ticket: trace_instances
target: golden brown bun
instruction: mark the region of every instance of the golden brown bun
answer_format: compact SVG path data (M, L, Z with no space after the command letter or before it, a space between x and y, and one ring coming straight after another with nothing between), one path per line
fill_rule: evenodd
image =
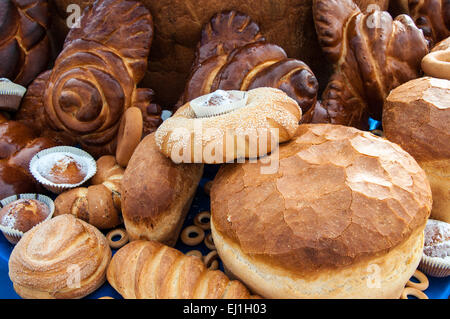
M263 174L261 170L268 162L223 165L218 173L211 190L212 233L214 241L224 265L253 291L263 297L282 298L362 298L382 297L398 298L406 282L419 264L423 240L423 230L431 209L431 190L425 174L413 158L397 145L386 140L356 129L337 125L304 124L299 127L298 136L286 144L280 145L279 154L273 153L267 158L278 164L278 170L272 174ZM381 281L384 289L367 289L366 281L370 264L377 264L381 269Z
M165 106L173 106L182 93L193 61L197 43L200 39L202 26L213 16L217 13L226 10L236 10L248 15L261 26L262 31L268 42L278 45L285 49L288 56L305 61L311 68L319 79L326 79L330 71L330 66L323 62L324 57L318 44L317 38L312 19L312 0L279 0L275 1L259 0L246 1L238 0L216 1L206 0L191 1L169 0L141 0L154 17L155 35L150 55L148 71L143 81L143 85L153 88L157 93L158 100ZM67 6L72 3L78 4L84 7L94 0L59 0L55 2L57 14L54 15L55 29L59 33L66 28L64 21L68 15L66 11ZM371 3L376 3L385 11L388 6L389 0L358 0L358 4L364 9Z
M280 143L290 140L295 134L302 116L301 109L295 100L291 98L284 92L278 89L265 87L248 90L248 98L244 107L216 116L197 118L190 103L186 103L171 117L162 123L154 135L158 147L164 155L171 158L174 162L193 163L224 163L239 158L257 157L265 155ZM278 136L274 136L272 129L278 130ZM267 147L256 147L264 142ZM226 143L230 140L234 143Z
M92 185L88 187L78 187L62 193L55 199L55 210L54 215L71 214L100 229L107 229L116 227L122 223L121 216L121 181L124 173L124 169L118 165L114 157L109 155L101 156L97 161L97 173L91 178Z
M155 143L154 134L150 134L143 139L134 152L125 171L122 183L122 212L126 229L131 240L143 239L160 241L171 246L175 245L184 219L189 209L197 187L203 172L203 164L175 164L161 153Z
M81 146L95 157L107 154L114 154L116 147L116 138L122 115L130 106L137 106L147 112L146 106L150 105L153 94L153 90L136 87L144 76L147 65L147 60L153 35L153 22L149 11L142 5L135 1L106 0L97 2L84 11L80 20L80 27L71 29L65 40L63 49L57 57L53 69L37 82L24 97L24 103L17 117L26 121L40 113L46 114L35 119L43 122L34 124L34 126L67 134L77 141ZM154 129L160 124L159 114L151 114L157 121L152 123ZM36 103L28 103L27 99L33 99ZM28 110L26 106L31 107L33 111Z
M368 129L368 116L381 121L383 103L390 90L407 81L418 77L420 72L420 62L428 51L427 43L422 33L414 24L411 18L406 15L400 15L394 19L386 12L380 11L364 12L351 0L314 0L313 13L319 41L328 59L334 66L334 72L322 96L322 102L313 110L312 123L330 123L354 126L363 129Z
M9 276L14 285L14 289L21 297L29 299L81 298L93 292L103 284L106 278L106 269L111 258L111 251L104 235L94 227L71 215L67 214L55 217L38 225L26 233L12 251L9 261Z
M434 219L450 222L450 141L450 80L423 77L406 83L392 91L387 99L383 116L383 127L386 137L390 140L398 144L414 157L427 174L433 195L433 207L431 215Z
M140 109L136 107L129 107L125 112L123 116L121 121L117 138L116 158L119 165L126 167L135 149L141 140L143 132L143 124L142 113Z
M1 36L0 41L0 78L4 77L9 79L16 83L26 86L41 72L46 69L50 55L50 43L47 34L47 29L49 25L49 19L48 4L47 0L2 0L0 3L0 32Z
M133 241L119 250L112 259L107 271L108 282L126 299L216 299L220 298L229 299L247 299L251 297L247 289L238 281L231 281L219 270L212 271L207 269L202 261L197 257L184 255L179 251L155 241Z

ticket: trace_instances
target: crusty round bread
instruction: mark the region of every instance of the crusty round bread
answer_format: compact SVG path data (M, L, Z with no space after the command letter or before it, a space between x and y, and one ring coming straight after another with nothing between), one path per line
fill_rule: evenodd
M422 255L423 231L431 209L431 190L425 174L413 158L397 145L377 136L349 127L326 124L300 125L298 134L293 140L280 146L279 151L271 154L267 159L278 164L278 170L271 174L262 174L263 162L225 165L218 172L211 190L211 223L213 239L221 259L228 271L241 280L257 294L270 298L399 298L405 284L416 269Z
M155 134L155 140L162 153L171 158L174 162L195 163L225 163L238 158L263 156L272 151L272 144L277 147L279 142L289 141L295 134L302 115L299 105L283 91L273 88L263 87L254 89L248 91L248 98L245 106L224 114L216 116L197 118L190 103L186 103L171 117L165 121L157 130ZM278 129L278 136L274 136L271 129ZM258 147L264 139L266 147Z
M423 77L406 83L391 91L385 103L383 114L383 128L386 138L398 144L414 157L427 174L433 195L433 207L431 215L434 219L450 222L450 113L450 80Z
M125 171L122 181L122 214L127 232L131 240L141 239L158 241L171 246L175 245L185 217L188 211L203 172L203 164L175 164L161 153L155 143L154 132L144 138L138 146L132 156Z
M26 233L12 251L9 261L9 276L14 285L14 289L21 297L29 299L57 299L81 298L91 293L101 286L106 281L106 270L111 258L111 251L104 235L94 227L83 221L69 214L55 217L36 226Z

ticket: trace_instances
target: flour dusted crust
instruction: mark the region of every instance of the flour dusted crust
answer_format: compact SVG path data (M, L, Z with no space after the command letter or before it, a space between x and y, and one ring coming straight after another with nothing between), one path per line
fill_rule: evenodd
M106 269L111 258L111 251L104 235L94 227L71 215L65 214L54 218L40 224L26 233L12 251L9 262L9 276L14 285L14 289L21 297L29 299L56 298L81 298L94 291L102 285L106 278ZM80 285L77 289L76 281L70 288L71 277L76 280L75 272L79 270Z
M242 271L238 277L247 284L245 278L251 274L274 273L265 279L256 279L249 285L261 288L255 292L264 296L281 297L306 296L308 285L293 286L292 291L275 295L257 284L269 280L276 286L280 273L291 280L301 279L307 282L317 279L321 276L340 276L345 269L353 269L344 276L362 275L371 261L408 265L399 270L398 280L386 296L400 295L399 287L406 282L420 260L423 230L431 209L431 190L425 174L413 158L398 146L374 135L353 128L335 125L301 125L297 136L279 149L279 170L273 174L261 174L262 163L231 164L222 167L215 179L211 192L211 205L214 242L225 265L234 267L234 271ZM320 295L316 297L347 296L359 297L350 291L343 294ZM268 158L277 161L276 155L272 153ZM360 276L353 279L361 281ZM307 290L300 293L299 288Z
M272 128L279 129L279 143L290 140L296 132L302 113L300 108L296 102L279 89L269 88L258 88L248 91L248 98L246 106L223 115L205 118L196 118L194 113L189 103L185 104L170 118L164 121L155 134L155 141L163 154L175 161L179 158L184 158L189 162L197 162L195 155L198 151L204 154L205 148L211 148L215 145L219 145L216 149L223 153L217 156L213 156L212 161L202 156L200 162L209 163L221 163L241 157L249 157L248 144L244 147L230 150L226 148L226 138L236 139L245 136L252 136L258 139L262 137L257 131L262 129L265 134ZM269 144L266 150L258 150L258 156L264 155L272 150ZM191 152L190 156L185 156L186 151ZM268 139L270 145L271 138Z

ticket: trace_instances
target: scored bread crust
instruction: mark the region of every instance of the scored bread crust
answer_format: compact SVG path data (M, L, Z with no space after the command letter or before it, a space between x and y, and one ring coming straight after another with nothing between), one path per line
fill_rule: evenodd
M302 116L302 112L298 104L284 92L278 89L264 87L248 90L248 98L246 106L224 114L212 117L196 118L190 103L186 103L170 118L165 121L157 130L155 134L156 144L164 155L177 162L182 157L184 162L222 163L242 157L248 158L251 154L251 146L248 141L256 138L258 146L260 140L264 134L271 134L270 129L278 129L279 135L278 139L280 143L290 140L295 134ZM272 150L271 142L274 137L270 135L267 140L267 149L257 147L257 156L265 155ZM236 141L237 139L245 141L241 146L237 141L232 149L227 147L227 141ZM207 149L213 149L217 152L210 157L204 155Z
M266 265L292 272L297 276L315 276L324 270L334 270L382 255L409 239L417 229L423 228L431 210L431 190L425 174L414 159L397 145L371 134L353 128L335 125L305 125L300 126L297 137L289 143L280 146L279 155L271 154L269 160L278 161L279 169L275 174L261 174L262 162L226 165L221 168L214 181L211 191L211 209L215 232L231 243L237 244L243 253Z

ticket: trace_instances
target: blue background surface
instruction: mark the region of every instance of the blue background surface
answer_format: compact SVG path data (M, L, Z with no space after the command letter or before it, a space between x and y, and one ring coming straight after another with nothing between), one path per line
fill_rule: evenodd
M9 256L14 246L5 239L3 235L0 235L0 299L14 299L21 298L15 292L8 275L8 264ZM209 211L210 207L209 197L203 192L203 187L207 181L212 180L219 167L218 165L205 165L205 172L198 188L190 210L184 224L183 228L193 224L193 219L200 211ZM424 291L430 299L448 299L450 295L450 276L445 278L439 278L429 277L430 285L428 289ZM85 298L96 299L105 296L109 296L119 300L122 297L106 282L102 287L90 295ZM184 245L180 240L174 247L185 253L190 250L196 249L201 251L205 256L209 251L203 243L193 247Z

